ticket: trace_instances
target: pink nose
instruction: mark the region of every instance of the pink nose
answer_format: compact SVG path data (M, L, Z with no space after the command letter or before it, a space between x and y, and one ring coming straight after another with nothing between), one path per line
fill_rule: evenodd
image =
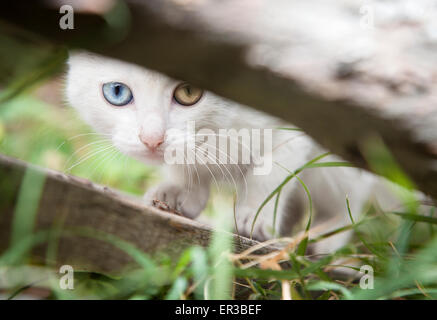
M152 151L155 151L164 141L164 135L145 135L142 133L140 133L139 136L140 141L149 149Z

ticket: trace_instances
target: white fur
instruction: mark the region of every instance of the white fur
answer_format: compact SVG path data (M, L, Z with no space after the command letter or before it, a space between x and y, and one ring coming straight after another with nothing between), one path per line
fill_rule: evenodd
M189 107L180 106L172 98L173 91L180 82L153 71L131 64L82 52L73 54L69 61L67 93L69 101L89 124L98 132L111 135L113 144L122 152L146 163L159 163L140 140L139 136L154 136L165 134L165 140L157 152L161 152L167 147L181 142L180 137L171 135L171 128L184 130L188 121L196 121L196 129L207 128L216 131L221 128L273 128L273 171L267 176L253 175L253 167L249 165L178 165L166 166L167 181L149 191L146 196L149 202L155 198L161 200L190 218L196 218L206 206L209 196L210 185L216 181L235 183L238 194L236 210L238 229L241 234L248 236L255 213L262 202L283 180L288 174L284 167L294 171L309 160L325 152L311 138L299 131L276 130L277 127L294 127L278 119L206 92L196 105ZM375 181L372 175L353 168L336 167L305 170L301 176L311 192L316 216L313 225L327 224L334 229L349 222L345 199L348 195L352 211L356 215L361 212L372 191ZM288 236L301 219L293 219L308 209L308 199L300 184L294 178L282 191L279 203L276 229L283 236ZM112 106L103 99L101 85L110 81L122 82L130 87L135 98L132 104L121 108ZM255 226L254 238L261 240L271 238L274 203L273 198L263 210ZM348 234L344 233L319 244L315 248L317 252L328 252L339 248L347 240ZM332 156L323 161L339 160Z

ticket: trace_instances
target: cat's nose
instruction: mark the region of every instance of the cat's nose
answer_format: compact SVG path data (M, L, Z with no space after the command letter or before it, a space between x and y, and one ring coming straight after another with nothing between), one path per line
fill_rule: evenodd
M164 141L164 135L160 134L154 135L146 135L142 133L140 133L139 136L140 141L149 149L152 151L155 151Z

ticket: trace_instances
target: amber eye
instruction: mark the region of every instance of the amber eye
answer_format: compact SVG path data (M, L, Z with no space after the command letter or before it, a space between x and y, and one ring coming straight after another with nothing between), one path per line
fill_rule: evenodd
M203 90L188 83L182 83L177 86L175 90L174 89L173 97L178 104L185 106L189 106L193 105L199 101L202 96L203 92Z

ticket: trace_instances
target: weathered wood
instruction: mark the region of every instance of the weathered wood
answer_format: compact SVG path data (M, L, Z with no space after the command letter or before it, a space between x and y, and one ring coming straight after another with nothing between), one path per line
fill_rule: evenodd
M378 133L389 147L403 168L426 193L437 197L437 129L437 72L435 19L437 8L428 0L392 0L381 2L370 2L362 8L360 2L332 0L258 0L254 1L170 0L126 0L128 16L120 4L112 13L122 17L117 24L108 24L95 13L83 19L78 6L71 0L77 16L74 30L61 30L58 26L58 6L51 10L38 1L13 2L15 7L1 12L0 18L61 43L72 43L79 47L155 69L174 77L188 80L229 98L281 117L302 128L325 147L362 167L368 167L362 153L361 145L370 135ZM364 25L365 13L375 25ZM31 10L18 10L24 4Z
M210 228L195 221L143 205L141 200L92 183L86 180L61 173L32 166L20 161L0 155L0 253L9 248L11 237L12 222L22 179L26 170L33 170L45 175L44 187L37 211L34 232L56 228L59 232L59 241L55 256L56 261L50 261L50 255L47 256L47 244L38 245L32 253L33 260L44 263L69 264L80 270L89 270L95 272L116 273L133 266L133 260L128 254L112 244L96 236L100 234L108 234L130 243L142 251L154 256L164 254L173 257L178 257L184 248L194 245L207 246L211 237ZM235 252L240 252L257 243L243 237L233 236ZM87 235L76 231L85 229L92 232ZM33 213L29 212L29 220ZM271 251L267 249L259 253Z

